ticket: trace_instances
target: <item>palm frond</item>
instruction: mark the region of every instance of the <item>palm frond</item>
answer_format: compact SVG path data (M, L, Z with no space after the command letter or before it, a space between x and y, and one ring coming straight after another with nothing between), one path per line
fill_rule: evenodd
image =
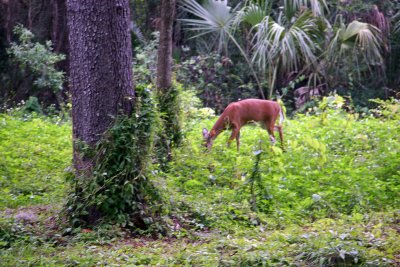
M220 51L224 47L226 47L229 37L229 33L232 29L232 25L234 20L234 13L231 12L231 8L227 5L227 1L209 0L207 4L203 6L198 3L194 0L183 0L182 5L183 9L188 12L197 17L197 19L180 19L190 30L200 32L195 37L211 33L217 35L218 44L218 48Z
M207 34L212 34L217 36L218 42L218 47L219 51L223 50L227 52L228 39L232 41L238 49L244 58L257 83L261 97L265 99L261 84L248 55L235 38L234 36L235 24L234 26L235 18L239 5L232 9L227 5L227 0L209 0L205 6L202 6L194 0L182 0L182 8L189 13L197 17L197 19L181 19L189 29L200 32L195 37Z
M331 59L336 61L345 56L355 57L356 56L363 56L367 63L373 65L381 65L383 62L381 51L382 51L381 44L383 43L380 30L376 27L370 24L361 22L354 20L346 27L342 24L336 33L329 46L328 52Z
M147 41L142 32L140 28L136 23L136 22L132 20L130 26L130 28L133 34L136 36L140 43L145 44Z
M391 18L393 25L394 23L393 29L394 33L399 33L400 31L400 11L399 11Z
M290 20L294 17L297 12L301 12L305 10L311 10L312 14L316 17L325 15L325 13L329 13L329 9L327 4L325 0L284 0L284 9L286 17Z
M245 22L252 26L254 26L262 22L264 18L270 14L272 1L264 0L260 0L256 1L247 1L244 6L244 7L239 10L238 11L235 17L235 21L234 24L237 25L242 24L240 23Z
M288 71L298 70L300 62L312 65L316 62L316 57L315 53L318 48L317 44L314 41L315 37L316 19L313 17L311 12L304 12L293 24L290 28L286 28L278 23L269 18L260 23L254 37L258 39L255 43L253 61L257 62L260 66L270 63L270 64L279 60L281 68Z

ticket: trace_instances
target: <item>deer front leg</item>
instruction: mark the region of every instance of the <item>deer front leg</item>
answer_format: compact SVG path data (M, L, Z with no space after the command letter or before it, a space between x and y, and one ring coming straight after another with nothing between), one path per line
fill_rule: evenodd
M240 131L239 127L235 126L232 126L232 132L227 144L229 148L231 142L235 139L236 139L237 143L237 148L239 151L239 145Z
M237 148L238 153L240 149L240 130L239 130L236 136Z

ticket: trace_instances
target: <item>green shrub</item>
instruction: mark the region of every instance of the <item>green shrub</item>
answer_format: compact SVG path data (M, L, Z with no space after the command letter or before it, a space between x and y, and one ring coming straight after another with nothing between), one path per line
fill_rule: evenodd
M380 99L374 99L369 101L376 103L380 106L376 109L371 110L375 113L375 115L381 118L387 119L400 120L400 100L393 98L390 99L385 101Z
M34 112L38 114L42 114L42 109L39 103L39 101L37 97L34 97L30 96L28 100L26 102L23 108L23 112L26 113L30 113Z
M64 72L56 70L55 65L59 62L65 59L65 55L53 53L52 41L47 41L44 45L33 41L34 37L32 32L20 25L17 25L13 31L18 37L18 43L12 43L10 48L8 49L8 53L16 63L18 63L21 69L31 71L35 76L34 84L39 88L50 88L55 92L61 91L62 89L64 78Z

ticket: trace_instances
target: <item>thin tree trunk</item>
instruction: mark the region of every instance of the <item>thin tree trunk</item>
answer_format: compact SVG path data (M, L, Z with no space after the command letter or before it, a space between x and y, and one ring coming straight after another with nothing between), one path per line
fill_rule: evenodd
M77 174L91 174L92 165L92 158L82 158L78 149L77 141L85 143L93 147L103 134L114 122L114 117L121 111L126 114L131 113L134 94L131 68L132 60L131 39L129 29L129 0L67 0L67 13L69 36L70 60L70 78L69 83L72 96L72 110L74 149L74 165Z
M68 50L68 42L67 40L68 36L66 18L66 0L51 0L51 5L52 13L51 11L52 18L51 16L52 22L52 28L50 34L54 49L55 52L59 53L63 53L67 54Z
M173 24L175 16L175 10L176 0L162 0L161 9L160 34L158 53L157 72L157 86L158 90L164 93L168 91L172 84L172 80L171 76L172 70L172 54L173 44L172 40L173 32Z
M51 8L51 17L52 27L50 33L51 38L53 45L54 52L58 53L62 53L66 55L66 59L58 63L56 67L66 73L66 77L69 77L69 57L68 40L68 36L66 16L66 0L51 0L50 4ZM54 92L60 109L63 115L65 114L64 101L65 93L68 87L68 81L64 81L62 90L58 92Z
M159 158L163 167L166 167L166 162L171 161L171 148L174 143L180 143L179 111L176 103L177 99L177 93L172 86L172 62L173 40L173 24L175 16L176 4L176 0L162 0L161 7L161 15L159 29L160 33L159 40L157 68L157 89L158 89L160 112L164 114L163 121L164 126L159 145Z

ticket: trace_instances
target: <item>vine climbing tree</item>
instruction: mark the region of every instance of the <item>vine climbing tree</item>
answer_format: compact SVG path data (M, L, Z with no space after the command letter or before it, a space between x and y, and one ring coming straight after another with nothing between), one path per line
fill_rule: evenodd
M128 0L109 1L105 0L67 0L68 13L69 41L71 50L70 57L70 84L72 96L72 110L74 153L74 166L73 191L69 194L68 209L72 222L76 224L91 226L103 220L112 220L137 229L147 229L154 221L150 203L159 199L155 189L145 176L147 157L150 153L154 120L153 103L149 90L142 86L135 89L138 93L137 98L133 89L131 39L129 30L130 18Z

